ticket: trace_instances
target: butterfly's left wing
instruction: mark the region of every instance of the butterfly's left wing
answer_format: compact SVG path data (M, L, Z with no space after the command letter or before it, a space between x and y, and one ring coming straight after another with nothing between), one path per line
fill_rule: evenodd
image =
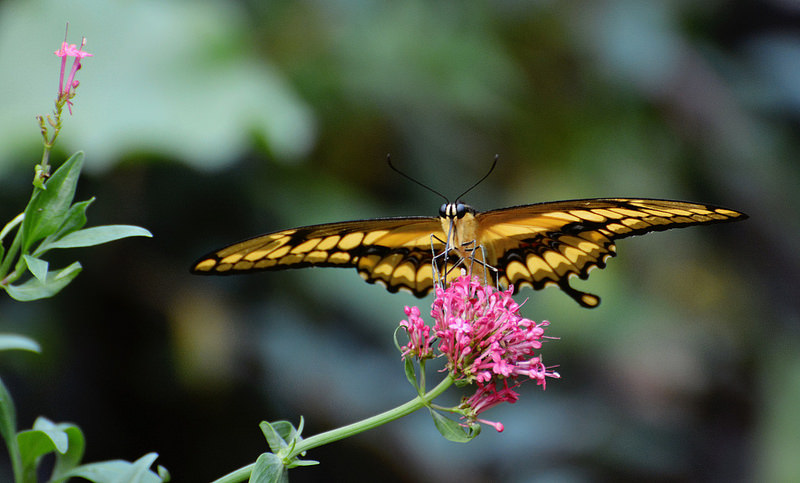
M568 277L575 276L585 280L592 267L604 268L607 259L616 253L615 240L621 238L674 228L731 221L747 218L743 213L715 206L667 200L637 199L587 199L534 204L483 212L476 215L478 230L477 241L485 250L487 263L497 268L501 284L513 284L515 289L526 285L538 290L550 284L557 285L580 304L590 308L599 305L599 296L578 291L569 285Z
M198 274L215 274L220 275L268 270L277 270L315 266L338 267L354 267L368 283L382 283L391 293L403 289L420 297L429 293L433 285L431 262L432 252L440 253L444 251L443 240L447 240L438 217L404 217L353 221L308 226L270 233L236 243L208 254L194 264L192 271Z

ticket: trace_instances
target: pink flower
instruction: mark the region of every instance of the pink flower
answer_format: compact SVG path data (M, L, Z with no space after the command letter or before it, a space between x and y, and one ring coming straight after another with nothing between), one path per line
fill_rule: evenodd
M438 340L438 351L447 358L446 370L461 384L476 383L477 389L474 395L463 402L461 408L469 424L478 421L485 422L502 431L502 424L476 419L480 413L502 402L515 402L519 395L512 390L526 380L534 380L544 388L548 377L559 378L559 374L546 367L535 351L541 348L547 321L536 323L519 315L520 306L511 297L513 288L498 292L494 287L481 285L478 277L470 277L462 273L447 289L437 288L431 314L435 321L433 329ZM408 330L410 342L403 353L403 357L423 352L424 344L433 345L429 330L422 320L416 307L406 308L408 319L400 324Z
M74 44L67 44L67 41L62 42L61 48L54 52L57 56L61 57L61 65L57 103L61 103L66 102L71 115L72 113L72 104L71 100L74 95L79 83L74 76L81 67L81 58L92 56L94 55L82 50L86 43L86 39L84 37L79 48ZM65 76L67 57L75 57L69 74L65 82L64 76Z

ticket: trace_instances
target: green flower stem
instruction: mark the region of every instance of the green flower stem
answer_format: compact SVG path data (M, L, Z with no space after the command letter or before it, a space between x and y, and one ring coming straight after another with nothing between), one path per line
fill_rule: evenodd
M53 132L52 137L48 140L48 135L47 128L43 120L41 121L42 133L44 140L44 147L41 165L45 173L49 173L49 168L48 164L50 151L54 145L62 127L62 122L61 117L64 104L67 99L60 97L56 99L54 112L55 121L52 121L48 115L47 119L48 123L53 127Z
M431 401L444 392L455 381L449 374L445 379L429 392L395 408L355 423L312 436L297 443L292 452L284 458L285 461L295 457L308 450L361 433L408 415L419 409L430 405ZM244 481L250 477L254 464L250 464L226 475L212 483L235 483Z
M248 465L238 469L218 479L213 481L212 483L236 483L248 480L252 472L252 470L256 463L252 463Z
M304 439L297 444L289 457L294 457L310 449L352 436L395 420L410 414L423 407L429 406L430 402L444 392L455 381L449 374L445 379L429 392L393 409L358 422Z

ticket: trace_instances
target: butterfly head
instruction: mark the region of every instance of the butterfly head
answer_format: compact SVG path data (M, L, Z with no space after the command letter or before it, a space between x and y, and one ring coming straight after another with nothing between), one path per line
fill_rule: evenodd
M468 214L475 214L476 210L470 206L460 201L453 203L447 202L449 203L442 204L439 210L439 214L440 218L450 220L461 219Z

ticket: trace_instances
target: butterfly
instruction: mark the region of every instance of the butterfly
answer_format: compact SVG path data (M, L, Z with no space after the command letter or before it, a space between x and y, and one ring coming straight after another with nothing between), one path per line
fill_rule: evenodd
M442 204L438 217L404 217L371 219L314 225L278 231L238 242L205 255L194 264L192 273L219 275L318 266L355 268L366 282L383 284L390 292L406 290L419 297L429 294L442 273L448 281L461 273L453 268L462 265L498 281L501 286L513 285L515 293L520 287L529 286L537 290L553 284L586 308L596 307L600 301L599 296L577 290L569 284L571 277L586 279L592 267L604 268L609 257L616 256L615 240L667 229L747 219L744 213L717 206L670 200L614 198L610 199L587 199L539 203L481 212L462 202Z

